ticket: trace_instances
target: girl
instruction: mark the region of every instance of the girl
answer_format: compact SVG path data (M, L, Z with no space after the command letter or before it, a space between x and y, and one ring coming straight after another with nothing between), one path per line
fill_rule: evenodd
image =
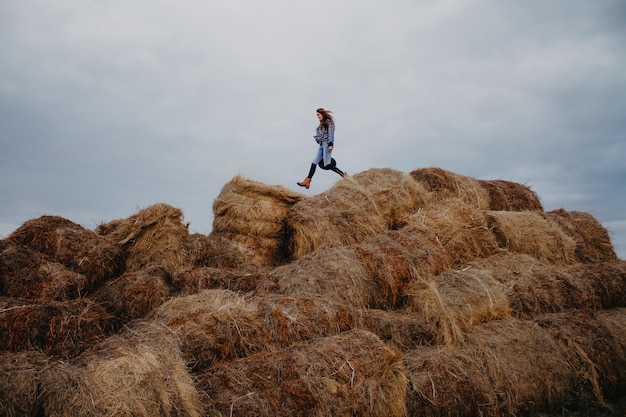
M344 178L348 176L346 172L344 172L337 168L336 161L330 156L334 147L334 132L335 126L331 111L320 108L316 109L319 124L316 130L315 140L319 144L319 148L315 157L312 162L308 175L303 181L296 184L309 190L311 181L316 169L318 163L321 169L332 170Z

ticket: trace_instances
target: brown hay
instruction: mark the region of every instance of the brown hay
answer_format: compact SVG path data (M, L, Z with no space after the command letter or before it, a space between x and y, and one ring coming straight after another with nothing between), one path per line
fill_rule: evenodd
M175 337L167 332L164 328L146 323L141 323L128 330L121 336L111 337L95 350L87 352L74 362L61 362L43 371L41 377L44 415L54 417L87 416L102 417L125 416L153 416L200 417L202 413L198 392L181 356Z
M79 297L87 291L88 281L84 275L69 270L66 266L59 263L50 261L47 256L4 239L0 244L0 294L4 294L10 297L35 300L51 300L62 301Z
M52 301L40 304L33 304L14 299L3 298L0 304L0 349L14 351L40 349L49 355L64 358L73 358L102 340L114 331L116 326L116 320L103 308L92 301L81 299L59 302Z
M553 339L549 332L530 322L506 320L490 322L473 328L466 334L466 344L462 346L427 347L405 354L404 361L410 381L407 402L409 415L432 416L454 415L459 416L494 416L526 414L544 410L556 409L563 404L565 393L571 389L570 376L572 372L567 361L567 351Z
M163 266L157 265L152 265L141 270L133 272L128 272L117 278L109 281L95 292L91 297L121 321L125 322L144 317L151 311L172 297L173 292L169 284L170 276Z
M425 318L410 311L404 310L394 310L364 309L358 311L361 322L357 328L362 328L375 334L394 350L405 352L424 345L431 345L437 342L438 329L429 322Z
M416 181L424 185L427 190L433 193L433 198L432 205L449 198L457 198L473 208L481 210L487 210L490 206L490 201L488 192L481 185L479 180L434 167L413 170L410 174Z
M122 247L126 254L126 272L138 271L153 263L161 264L171 275L180 269L191 266L193 262L191 240L186 226L182 221L183 214L181 210L162 203L158 203L141 210L136 214L126 219L113 221L99 226L96 231L112 242Z
M54 260L65 265L73 271L84 275L88 280L87 289L93 288L103 281L119 273L122 266L122 253L119 247L110 243L92 231L88 230L77 224L57 216L43 216L26 222L9 236L8 240L49 256Z
M478 180L479 184L489 193L489 209L496 211L544 211L539 198L528 186L513 182L501 180L492 180L488 181L482 180Z
M207 289L226 289L238 292L249 292L258 290L262 291L271 290L274 284L268 281L266 274L258 273L246 273L234 270L213 268L209 267L201 267L203 268L186 269L178 272L173 278L173 283L181 295L187 295L194 294Z
M567 211L563 209L559 209L544 214L545 217L559 225L566 235L570 236L576 243L575 251L578 261L590 263L609 261L614 261L618 259L611 242L608 231L589 213L580 211Z
M350 416L372 417L385 416L406 416L405 400L407 381L397 354L388 349L378 338L369 332L352 331L336 336L321 338L306 344L299 344L282 351L261 353L226 364L220 364L200 374L200 385L210 401L205 412L209 416L240 415L269 416L283 415Z
M533 212L485 211L485 215L488 223L500 247L513 252L531 255L545 262L556 264L570 264L576 259L575 252L575 243L573 239L565 234L556 223L544 218L541 213Z
M569 276L578 282L585 283L590 289L589 294L587 295L588 303L582 307L590 308L607 309L617 307L626 307L626 261L622 260L611 262L605 262L590 264L575 264L565 270Z
M353 179L348 178L337 182L331 189L318 195L303 200L294 205L286 218L291 235L290 250L292 259L298 259L315 250L331 247L342 246L358 243L370 237L386 230L386 220L378 210L376 204L367 190Z
M352 177L355 181L364 187L375 203L379 211L386 221L388 229L397 229L406 225L409 216L425 206L430 199L430 195L421 183L416 182L412 176L403 172L388 168L372 169L356 174Z
M488 271L470 269L462 271L452 271L441 274L429 281L420 280L412 283L405 289L405 293L409 299L407 308L422 317L434 328L437 335L437 342L445 344L457 343L463 340L463 332L476 325L485 322L510 317L508 300L505 295L504 286L494 279Z
M483 213L459 198L449 198L443 204L430 206L411 217L411 224L420 226L435 234L452 259L452 267L457 268L474 259L488 256L494 254L498 250L496 241L488 226Z
M246 273L265 272L270 270L274 267L268 264L267 260L262 254L243 244L235 241L221 234L215 234L211 233L202 240L196 237L195 242L200 241L203 246L201 254L199 252L195 264L199 266L210 267L220 269L230 269L240 271Z
M0 352L0 415L7 417L33 417L40 416L38 396L39 380L39 372L48 364L48 357L39 351L30 351L14 352Z
M152 313L151 318L154 322L167 326L180 340L182 353L187 362L195 369L204 369L218 361L230 360L234 358L246 356L252 353L268 349L270 340L263 328L257 305L242 296L228 290L207 290L197 294L175 298L164 304Z

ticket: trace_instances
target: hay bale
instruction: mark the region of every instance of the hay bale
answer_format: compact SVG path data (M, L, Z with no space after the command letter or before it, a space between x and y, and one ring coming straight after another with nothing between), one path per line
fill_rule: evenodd
M610 261L614 261L618 259L611 242L608 231L589 213L580 211L567 211L563 209L559 209L544 213L545 217L559 225L566 235L572 238L576 244L575 251L578 261L590 263Z
M408 298L407 309L421 317L432 326L437 337L437 343L444 344L458 343L462 341L464 331L478 324L493 320L504 319L510 317L508 300L505 294L505 288L488 271L470 269L462 271L450 271L437 276L431 280L424 280L414 281L406 287L405 293Z
M489 229L487 222L482 211L470 205L458 198L449 198L444 202L438 205L432 205L412 216L410 221L412 225L418 225L435 234L452 259L452 267L461 268L465 263L474 259L490 256L498 251L498 246L494 236Z
M151 265L143 269L133 272L128 272L119 277L107 282L90 297L97 302L118 319L124 323L143 317L172 297L173 291L169 283L171 278L167 270L162 265Z
M488 210L490 206L489 194L477 179L447 171L440 168L432 167L414 170L410 174L416 181L424 185L427 191L431 191L433 196L431 204L436 204L449 198L456 198L461 200L471 207L481 210Z
M182 221L183 215L182 210L162 203L158 203L141 210L127 219L117 220L98 226L96 231L110 241L122 247L125 253L125 268L126 272L138 271L154 263L162 265L171 275L180 269L191 266L193 262L191 241L187 227Z
M49 355L64 358L73 358L96 344L115 331L118 322L104 308L87 299L79 299L62 302L51 301L39 304L33 304L22 300L3 298L0 302L0 350L20 351L24 350L39 349Z
M453 415L458 416L493 416L531 414L541 411L557 410L561 407L572 388L571 379L572 368L568 364L568 352L563 346L555 341L548 330L542 328L531 322L512 320L503 320L486 323L472 328L465 335L466 344L426 347L405 354L404 363L409 379L409 388L407 396L407 407L410 415L431 416Z
M187 269L178 272L172 279L173 284L178 292L182 295L188 295L197 293L207 289L226 289L238 292L249 292L258 290L262 291L271 290L274 284L268 281L266 274L260 273L247 273L235 270L214 268L210 267L203 267L199 268Z
M48 363L48 356L38 351L31 350L19 352L0 352L0 415L7 417L35 417L41 415L38 395L39 393L39 373Z
M385 220L389 229L397 229L406 225L410 215L416 212L427 204L430 199L430 195L421 183L416 182L412 176L403 172L388 168L375 168L356 174L352 178L368 192L375 203L379 211Z
M573 239L565 234L557 224L545 218L537 212L486 211L485 216L500 248L513 252L531 255L542 261L559 265L569 264L575 261L575 243Z
M105 280L118 274L122 267L122 253L120 248L87 229L66 219L56 216L43 216L26 222L12 233L7 239L17 244L47 255L53 260L66 266L73 271L84 275L88 280L86 288L88 290L95 287Z
M478 180L479 184L486 190L489 195L489 210L500 211L543 211L543 207L538 196L526 185L508 181L500 180Z
M246 415L263 416L290 415L343 416L406 416L405 400L407 381L398 355L389 349L372 333L360 331L351 331L335 336L317 339L311 343L295 345L286 350L261 353L229 363L221 363L199 374L199 385L209 400L204 414L211 416Z
M414 349L420 346L435 344L437 342L438 330L426 318L406 309L400 310L363 309L358 310L359 324L355 328L365 329L375 334L386 344L392 349L397 351L404 352Z
M593 309L607 309L617 307L626 307L626 261L622 260L610 262L603 262L591 264L575 264L565 269L565 272L577 282L584 283L590 290L585 294L587 302L582 307Z
M386 220L379 211L376 204L367 189L352 179L346 179L336 183L332 188L320 194L302 200L295 204L287 216L287 222L291 237L290 252L292 259L299 259L316 250L325 248L349 245L358 243L387 229Z
M53 417L87 416L102 417L125 416L157 416L198 417L202 415L199 396L191 376L180 353L175 337L164 328L146 323L138 323L120 336L113 336L101 344L97 349L87 352L72 362L61 362L44 370L41 375L43 415Z
M195 265L203 267L210 267L220 269L230 269L247 273L266 272L274 268L268 264L266 259L262 253L257 253L253 249L247 246L221 234L217 234L211 233L202 240L195 238L196 242L200 241L203 246L202 252L197 254Z

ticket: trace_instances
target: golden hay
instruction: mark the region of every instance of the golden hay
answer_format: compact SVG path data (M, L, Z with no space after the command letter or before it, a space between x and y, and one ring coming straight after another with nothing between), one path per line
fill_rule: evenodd
M510 317L508 300L505 295L504 286L494 279L488 271L470 269L463 271L452 271L444 273L428 281L421 280L413 282L405 289L405 293L409 299L407 308L424 319L434 328L437 335L437 342L443 344L462 342L464 331L480 323Z
M294 416L301 415L314 416L353 417L406 416L405 400L407 380L398 355L391 351L372 333L361 331L351 331L335 336L317 339L308 344L297 344L285 350L261 353L229 363L218 365L201 373L199 385L210 400L205 412L209 416L253 415L258 416Z
M294 205L287 217L288 228L291 237L290 248L290 254L293 259L299 259L312 251L324 248L348 245L360 242L387 229L386 224L386 219L382 216L370 194L364 187L352 179L348 178L337 182L333 187L322 193L303 200Z
M15 353L11 352L0 352L0 415L7 417L33 417L40 416L38 396L39 390L39 372L48 364L48 357L39 351L29 350Z
M39 304L34 304L15 299L1 298L0 303L0 349L14 351L40 349L49 355L64 358L72 358L99 342L114 331L116 327L116 320L102 307L91 301L84 299L79 299L62 302L51 301Z
M475 209L484 210L488 210L490 206L489 194L477 179L447 171L440 168L432 167L414 170L410 174L416 181L424 185L427 191L432 192L433 199L431 204L435 204L449 198L458 198L468 205Z
M73 271L85 275L88 281L86 287L90 289L107 279L119 273L123 265L122 252L119 247L109 242L92 231L70 221L57 216L43 216L26 222L11 234L7 239L12 242L29 248L34 251L43 253L49 256L54 260L65 265Z
M223 269L230 269L248 273L252 273L271 270L273 266L269 264L267 258L253 248L248 247L227 237L222 234L217 234L211 233L203 239L196 236L194 239L194 248L202 247L196 255L195 265Z
M556 264L569 264L575 261L575 243L573 239L565 234L556 223L544 218L541 213L532 212L486 211L485 214L488 224L501 248L517 253L527 254L545 262Z
M407 407L410 415L431 416L453 415L458 416L494 416L528 414L561 408L568 392L572 389L571 380L572 369L568 364L568 354L565 348L554 340L549 332L532 322L508 320L490 322L470 329L465 336L467 344L427 347L405 354L404 362L410 382L407 397Z
M216 362L246 356L252 353L268 349L271 340L263 328L257 305L242 296L228 290L207 290L194 295L174 298L161 306L150 315L151 320L169 328L180 341L182 352L187 362L195 369L204 369Z
M611 242L608 231L590 214L582 211L567 211L563 209L559 209L543 214L546 218L558 224L567 235L574 239L576 245L575 252L579 261L588 263L608 261L614 261L618 259Z
M273 284L267 278L266 274L260 273L246 273L235 270L206 267L187 269L178 272L172 279L174 286L181 295L187 295L194 294L207 289L226 289L238 292L249 292L258 290L263 291L272 290Z
M544 211L539 198L530 188L522 184L501 180L478 180L479 184L489 193L489 209L496 211L525 211L529 210L538 211Z
M181 210L162 203L158 203L141 210L136 214L126 219L113 221L99 226L96 231L112 242L122 247L126 255L126 272L138 271L151 264L158 263L167 269L169 273L174 273L178 270L193 265L191 240L186 225L182 223L183 214Z
M352 177L359 184L368 192L375 203L379 211L386 221L388 229L397 229L406 225L408 217L426 205L430 199L430 195L421 183L416 182L412 176L403 172L388 168L375 168L357 174Z
M132 320L144 317L151 311L172 297L173 292L169 283L170 279L169 273L161 265L152 265L141 270L133 272L128 272L117 278L108 281L90 297L99 303L118 319L125 323Z
M488 256L497 252L498 248L495 238L489 229L488 224L482 211L477 209L458 198L449 198L444 203L430 206L411 217L410 224L418 225L428 230L435 235L452 258L452 266L457 268L474 259Z
M97 349L87 352L73 362L61 362L43 371L41 375L43 414L50 417L91 416L97 417L132 416L150 417L155 416L198 417L202 415L199 397L192 378L182 359L175 337L164 328L146 323L138 323L122 335L109 338Z

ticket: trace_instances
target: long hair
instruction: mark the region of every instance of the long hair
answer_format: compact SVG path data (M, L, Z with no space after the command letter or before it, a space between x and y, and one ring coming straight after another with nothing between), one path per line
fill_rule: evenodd
M320 120L319 128L323 128L328 126L330 124L334 125L334 119L332 115L330 110L327 110L323 108L319 108L315 111L319 113L323 116L323 117L321 121Z

